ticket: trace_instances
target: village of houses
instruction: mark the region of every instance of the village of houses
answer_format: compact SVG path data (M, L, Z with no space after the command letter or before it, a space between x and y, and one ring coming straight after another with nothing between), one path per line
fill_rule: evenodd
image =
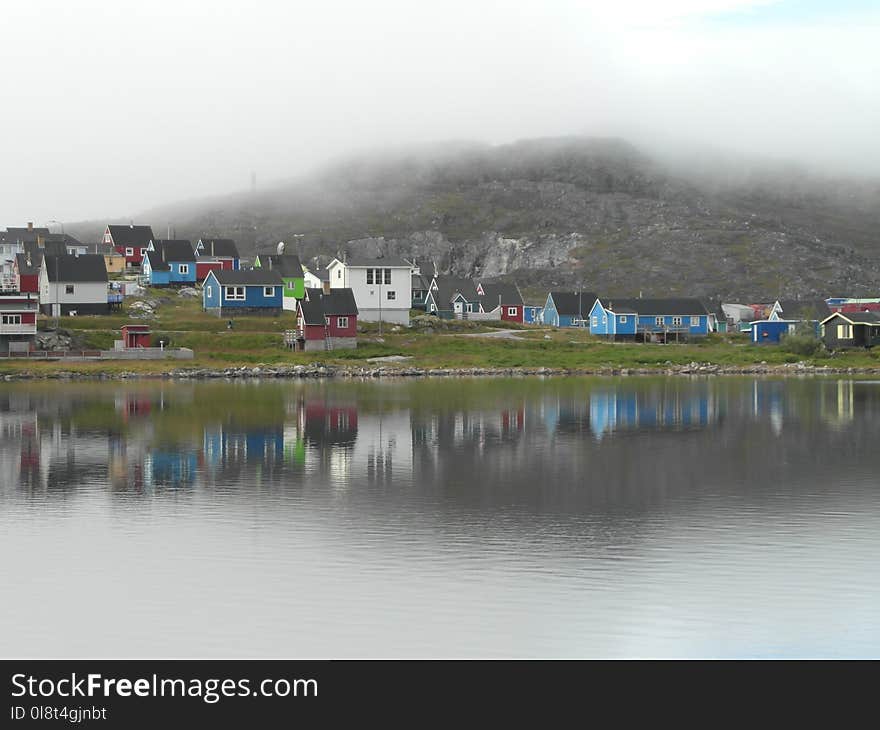
M402 258L341 255L324 267L309 269L282 243L244 263L234 240L204 237L196 241L156 238L150 225L108 224L99 243L84 244L68 234L29 224L0 231L0 356L29 358L41 354L64 360L68 352L40 353L37 344L39 313L44 321L61 317L110 314L122 310L127 297L139 297L150 287L187 289L201 300L203 310L229 321L230 328L236 316L262 314L290 318L284 344L293 349L307 351L356 348L359 322L377 322L406 327L414 314L450 319L505 322L548 328L580 328L605 339L668 343L691 341L715 333L742 331L754 345L779 345L788 334L809 332L822 339L827 349L868 348L880 342L880 299L831 298L813 301L770 300L759 303L708 302L697 298L618 298L596 291L550 291L538 301L526 303L517 284L470 280L446 274ZM145 358L172 356L151 340L149 325L135 321L123 326L113 351L82 353L78 356Z

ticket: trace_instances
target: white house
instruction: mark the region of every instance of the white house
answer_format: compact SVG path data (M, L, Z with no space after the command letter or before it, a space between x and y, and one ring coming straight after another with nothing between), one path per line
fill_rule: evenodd
M48 255L44 257L39 279L40 306L43 313L53 316L65 315L75 312L80 315L109 313L110 309L108 293L108 278L103 255L99 254L88 254L84 255Z
M401 258L395 257L368 258L349 255L345 260L335 259L327 266L330 288L352 288L361 321L387 322L409 326L409 312L412 302L412 264Z

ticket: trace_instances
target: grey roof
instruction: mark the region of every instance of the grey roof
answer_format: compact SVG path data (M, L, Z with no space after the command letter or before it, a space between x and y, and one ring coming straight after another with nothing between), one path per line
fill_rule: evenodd
M481 298L481 302L485 311L490 311L499 305L504 306L523 306L523 300L518 288L515 284L509 283L481 283L484 294Z
M154 239L154 235L149 225L136 225L112 224L107 226L113 239L113 244L117 246L136 247L146 247L150 241Z
M97 254L72 255L66 254L64 255L44 255L44 264L48 278L50 282L107 282L108 278L103 255Z
M46 241L42 250L42 253L46 255L64 255L68 253L67 245L64 242L56 240L57 241Z
M37 256L30 256L26 253L16 254L16 265L20 275L33 275L39 273L40 268L42 261L42 252Z
M818 300L779 300L779 304L782 310L779 316L783 319L790 320L816 320L820 321L828 317L832 313L825 300Z
M438 287L436 291L432 290L431 293L439 309L451 308L451 304L454 297L460 293L465 300L469 302L479 302L479 297L476 286L472 280L448 275L439 275L433 278Z
M196 258L190 241L181 239L158 239L151 242L155 252L159 254L159 260L163 260L166 262L194 262ZM151 257L151 266L154 259Z
M549 293L553 300L557 313L564 316L572 316L584 318L589 313L598 297L595 293L587 291L576 292L553 291Z
M260 254L259 256L261 267L277 271L283 277L288 277L299 278L303 277L303 268L300 260L298 256L294 254Z
M430 279L420 274L413 274L411 280L411 288L414 290L427 290L430 285Z
M10 242L22 242L20 243L36 242L38 237L46 237L50 235L50 230L46 227L37 227L30 229L26 227L7 227L6 232L5 239Z
M399 267L412 268L411 263L400 257L392 256L384 257L371 257L359 255L348 255L344 262L347 266L358 267Z
M68 246L83 246L83 243L71 235L64 233L51 233L42 237L45 243L54 242L59 242Z
M170 271L170 264L162 259L161 253L157 251L147 251L146 258L148 259L150 268L154 271Z
M221 285L260 285L271 286L284 284L280 275L277 271L261 268L249 270L215 270L211 273Z
M697 298L640 299L642 298L632 299L614 298L610 297L602 300L603 307L616 313L636 313L642 316L694 316L707 315L708 313L704 305Z
M324 293L321 289L313 288L307 288L305 298L299 302L305 323L309 325L324 325L326 316L355 316L359 313L352 290L348 288L331 289L329 293Z
M201 238L198 243L202 244L201 256L205 256L239 258L239 253L234 239L216 238Z
M875 326L880 325L880 312L874 311L868 311L866 312L840 312L832 313L825 317L824 320L830 319L835 316L839 316L844 318L854 324L863 324Z

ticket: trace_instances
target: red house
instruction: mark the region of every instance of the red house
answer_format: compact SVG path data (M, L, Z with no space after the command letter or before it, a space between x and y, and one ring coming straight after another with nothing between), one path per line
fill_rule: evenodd
M220 270L226 268L232 268L228 266L224 266L223 262L210 260L206 261L200 260L197 256L196 261L196 282L203 282L208 273L213 270Z
M144 324L126 324L121 327L123 344L124 348L128 349L133 348L143 348L150 347L151 331L150 325Z
M493 313L498 312L501 320L522 323L524 322L524 304L522 296L516 284L497 283L491 284L481 282L476 289L479 296L481 309L485 313Z
M295 335L296 350L307 351L343 349L356 348L356 339L358 310L352 290L348 288L331 289L325 292L320 289L307 288L303 299L297 302L297 327Z
M125 257L127 267L140 267L149 243L154 237L151 227L147 225L115 225L111 224L106 227L103 238L103 242Z
M37 329L37 317L38 299L37 295L28 293L21 294L0 295L0 354L26 353L32 349Z
M39 290L39 277L42 257L41 253L38 260L30 252L17 254L14 263L14 273L17 283L18 292L38 294Z

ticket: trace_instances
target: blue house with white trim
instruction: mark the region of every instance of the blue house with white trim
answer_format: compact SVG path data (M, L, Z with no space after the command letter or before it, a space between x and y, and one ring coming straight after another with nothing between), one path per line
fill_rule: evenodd
M194 285L196 281L196 259L190 240L167 240L159 239L149 241L142 263L142 273L150 286L187 285Z
M569 292L551 291L548 296L543 309L543 324L557 327L585 327L587 323L587 315L597 298L596 294L592 292Z
M589 314L589 323L591 334L616 339L638 339L648 341L667 341L706 336L710 330L710 316L705 307L699 300L691 298L669 299L627 299L607 298L603 301L597 298L591 307Z
M224 317L233 314L260 314L277 315L281 313L283 305L283 281L276 269L259 269L250 270L233 270L223 269L210 271L204 280L203 291L203 306L205 310Z

